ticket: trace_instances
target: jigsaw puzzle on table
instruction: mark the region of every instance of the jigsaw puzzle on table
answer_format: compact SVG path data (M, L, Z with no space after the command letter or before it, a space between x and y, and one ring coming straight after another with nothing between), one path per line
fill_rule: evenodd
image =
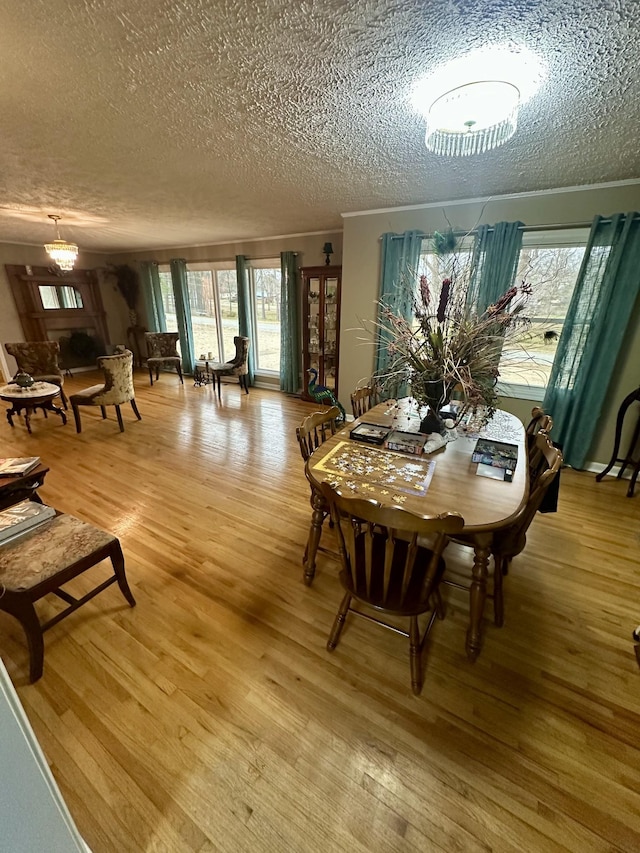
M363 496L389 500L399 503L404 502L406 494L421 496L426 493L435 470L436 460L411 458L398 454L351 442L339 442L333 450L313 466L314 470L330 475L324 478L333 485L342 489L347 488Z

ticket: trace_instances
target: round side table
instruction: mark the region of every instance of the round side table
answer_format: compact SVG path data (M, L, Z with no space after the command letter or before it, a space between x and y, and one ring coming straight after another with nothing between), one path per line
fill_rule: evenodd
M24 419L28 432L32 433L30 420L36 409L41 408L46 418L49 410L61 416L63 425L66 425L67 419L64 410L53 403L54 398L60 394L60 387L52 383L42 382L36 382L28 388L23 388L13 383L0 387L0 400L11 403L11 407L6 412L8 423L13 427L13 415L20 416L24 410Z

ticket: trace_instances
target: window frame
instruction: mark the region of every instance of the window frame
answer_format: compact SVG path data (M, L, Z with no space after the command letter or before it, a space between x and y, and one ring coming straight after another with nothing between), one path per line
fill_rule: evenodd
M268 377L272 377L276 378L280 376L280 369L274 370L259 365L259 336L257 310L256 281L254 270L267 269L273 269L281 274L281 261L280 257L269 258L251 259L248 263L249 278L250 308L252 325L254 332L255 341L251 344L253 348L255 364L255 372ZM280 310L280 329L281 331L282 316Z
M590 231L589 227L584 228L562 229L537 230L523 231L522 249L541 248L574 248L587 247ZM522 399L534 402L541 402L546 394L547 386L531 384L498 381L496 388L501 397ZM518 260L518 268L520 261L520 256Z

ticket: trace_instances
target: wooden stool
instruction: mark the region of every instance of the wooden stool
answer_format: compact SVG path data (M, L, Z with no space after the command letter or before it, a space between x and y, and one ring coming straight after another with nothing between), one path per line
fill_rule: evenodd
M0 610L14 616L21 624L26 634L30 657L30 681L35 682L42 676L44 654L43 633L116 581L128 603L133 607L136 603L126 580L123 556L119 540L112 535L70 515L60 514L36 529L0 547ZM114 569L113 575L81 598L77 599L59 587L106 558L110 558ZM70 605L44 624L40 624L33 602L52 592Z

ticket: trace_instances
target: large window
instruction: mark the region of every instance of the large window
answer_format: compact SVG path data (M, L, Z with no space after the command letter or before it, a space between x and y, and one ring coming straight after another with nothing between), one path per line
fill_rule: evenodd
M234 336L238 335L238 292L235 263L208 263L188 264L187 277L196 361L209 360L226 362L235 356ZM280 324L281 272L280 259L251 260L249 270L251 308L254 331L252 345L257 372L264 373L280 373ZM162 298L168 331L177 331L177 319L171 275L167 267L159 271Z
M542 400L549 379L559 339L581 265L589 232L587 228L524 233L516 277L517 282L525 281L533 287L525 312L531 323L516 337L510 338L500 360L500 390L504 395ZM470 272L472 241L467 239L460 247L453 259L451 255L442 257L425 250L420 255L419 275L426 274L435 306L438 302L442 279L449 276L464 284L459 292L466 292L466 283Z
M253 344L256 370L262 373L279 373L280 367L281 299L281 267L279 258L262 261L251 261L250 277L253 313L253 324L256 339Z
M583 258L589 231L585 228L566 231L524 232L517 273L517 281L526 281L532 288L525 313L531 322L519 337L516 344L504 350L500 363L500 390L509 395L541 400L547 386L561 333Z

